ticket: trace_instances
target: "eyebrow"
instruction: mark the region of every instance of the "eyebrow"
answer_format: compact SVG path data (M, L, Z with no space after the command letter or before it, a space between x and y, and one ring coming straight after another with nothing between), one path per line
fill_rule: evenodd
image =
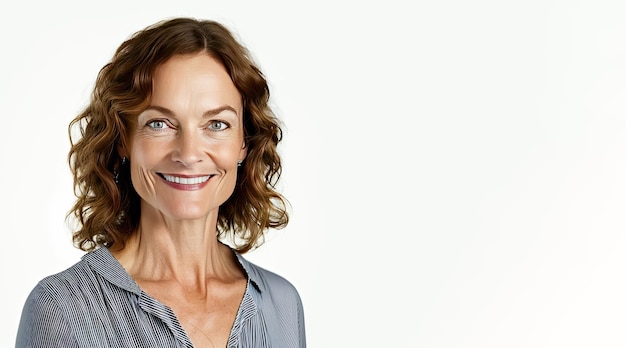
M237 111L232 107L228 105L224 105L204 112L203 117L208 117L216 115L224 111L231 111L237 115ZM156 105L150 105L143 111L153 110L157 111L168 116L175 116L175 113L171 110L165 107L160 106Z

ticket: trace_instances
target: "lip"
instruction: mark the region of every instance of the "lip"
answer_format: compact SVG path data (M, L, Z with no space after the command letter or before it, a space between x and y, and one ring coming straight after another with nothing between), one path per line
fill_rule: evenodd
M188 191L199 190L206 186L210 180L214 175L209 174L203 175L193 175L175 174L157 173L164 183L171 187L179 190Z

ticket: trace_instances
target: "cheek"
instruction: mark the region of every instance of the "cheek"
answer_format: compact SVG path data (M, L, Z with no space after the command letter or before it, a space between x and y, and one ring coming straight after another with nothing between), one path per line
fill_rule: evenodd
M227 169L237 168L237 161L239 160L241 149L238 144L223 144L225 145L215 147L211 152L211 156L213 160L220 168Z
M134 162L136 167L143 167L148 166L154 163L159 160L159 156L162 156L164 151L166 147L165 144L159 144L158 142L146 140L141 138L139 138L134 141L130 151L131 161Z
M150 177L149 171L152 166L159 161L158 157L160 152L147 142L135 141L130 152L130 160L131 180L133 185L138 192L143 190L144 187L150 190L153 185L153 181Z
M145 151L144 151L140 148L133 148L133 151L131 151L131 173L133 173L133 177L135 175L137 171L141 170L141 168L145 166L146 162L150 162L149 156L150 158L150 156L149 152Z

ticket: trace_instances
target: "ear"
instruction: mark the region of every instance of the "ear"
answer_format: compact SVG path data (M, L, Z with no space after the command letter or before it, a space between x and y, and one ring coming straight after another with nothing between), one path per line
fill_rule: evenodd
M247 154L247 150L248 148L246 143L244 141L244 143L240 151L240 153L238 159L239 161L243 161L246 158Z
M118 143L116 150L119 157L120 158L125 158L123 157L129 158L129 153L125 145L121 143Z

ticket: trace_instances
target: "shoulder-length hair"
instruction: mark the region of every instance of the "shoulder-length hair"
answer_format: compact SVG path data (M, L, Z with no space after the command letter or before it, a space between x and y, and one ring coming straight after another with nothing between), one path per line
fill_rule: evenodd
M227 28L217 22L190 18L176 18L159 22L134 34L118 48L111 61L99 71L89 105L69 125L71 147L67 158L74 178L74 190L77 200L67 215L76 217L79 227L73 234L74 245L86 252L100 246L123 248L126 240L137 228L140 215L140 199L130 181L129 166L122 160L120 152L129 145L129 135L137 116L149 105L152 89L153 73L157 67L173 56L206 52L222 63L242 97L243 107L244 139L247 149L247 156L243 165L239 167L237 184L231 197L220 207L217 225L218 236L221 240L229 236L236 251L244 253L262 244L265 231L269 228L282 228L289 222L285 198L275 190L275 186L281 174L282 166L276 147L283 137L279 122L269 106L269 89L264 76L254 63L247 49L238 42ZM79 130L80 136L75 139L75 130Z

